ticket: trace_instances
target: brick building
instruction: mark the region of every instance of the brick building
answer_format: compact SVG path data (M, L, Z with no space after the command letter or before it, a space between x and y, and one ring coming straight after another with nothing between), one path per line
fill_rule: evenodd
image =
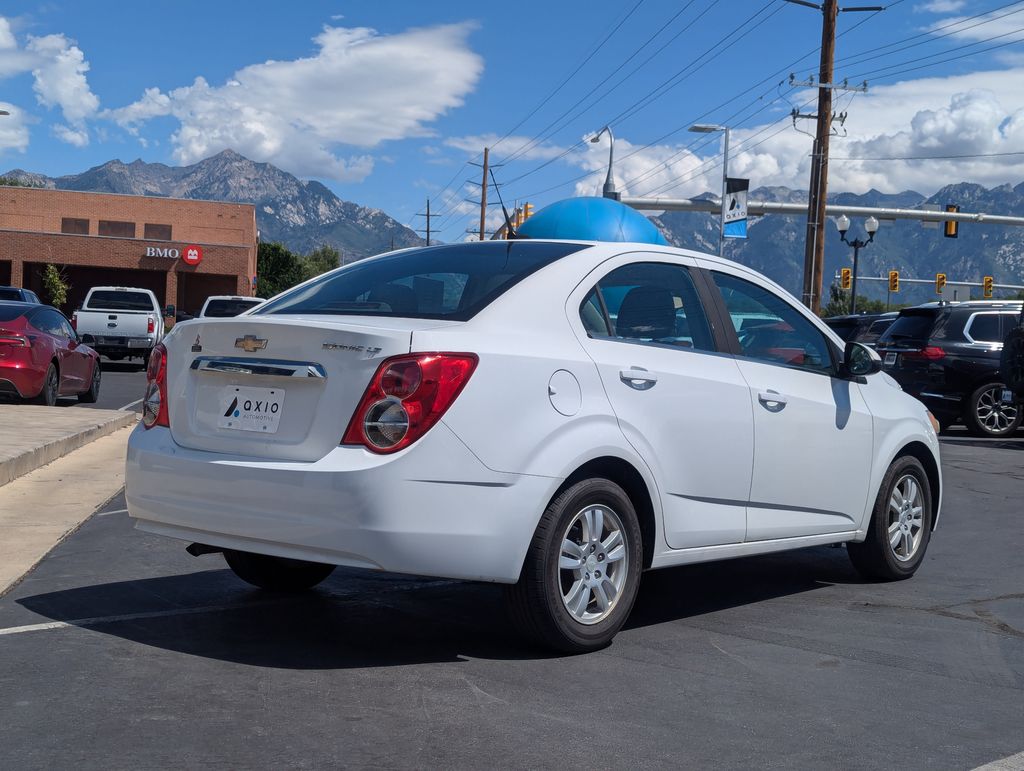
M90 287L102 285L133 286L152 290L163 305L172 304L181 310L196 313L208 295L223 294L251 296L256 269L257 235L254 205L168 198L13 187L0 187L0 284L30 288L45 300L41 277L47 263L61 268L71 287L65 313L79 307Z

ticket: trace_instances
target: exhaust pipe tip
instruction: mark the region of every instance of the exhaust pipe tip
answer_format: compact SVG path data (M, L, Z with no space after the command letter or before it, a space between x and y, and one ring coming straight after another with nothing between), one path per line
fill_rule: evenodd
M212 554L223 553L223 548L197 543L192 543L186 547L186 551L193 557L198 557L207 554Z

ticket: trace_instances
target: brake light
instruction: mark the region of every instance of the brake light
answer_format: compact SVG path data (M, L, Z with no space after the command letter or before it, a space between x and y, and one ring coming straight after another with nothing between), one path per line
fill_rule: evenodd
M342 444L361 445L375 453L392 453L411 445L426 433L444 414L464 388L478 363L478 356L467 353L422 353L394 357L383 362L378 368L356 410L342 439Z
M73 329L77 331L77 311L75 311L72 316L70 320L70 323Z
M28 338L22 335L6 333L0 333L0 345L16 347L30 347L30 342Z
M901 354L904 359L931 361L936 361L944 358L945 353L942 348L935 346L928 346L916 351L908 351Z
M151 316L147 318L147 333L153 333L155 330L155 319Z
M147 386L143 401L142 423L146 429L156 426L169 427L169 419L167 401L167 352L165 347L162 343L156 345L150 354L146 372L147 378Z

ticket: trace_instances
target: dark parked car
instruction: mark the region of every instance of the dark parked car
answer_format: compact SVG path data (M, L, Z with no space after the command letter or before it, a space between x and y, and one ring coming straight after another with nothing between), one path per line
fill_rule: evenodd
M998 437L1012 434L1020 425L1022 414L1014 404L1003 404L1002 395L1004 384L999 369L1003 341L1016 323L1021 310L1021 302L972 301L955 303L931 303L902 310L897 318L877 342L876 348L883 360L883 369L900 383L904 390L924 402L944 427L962 419L969 431L978 436Z
M823 319L827 325L841 337L845 342L854 341L873 346L881 335L892 323L899 313L893 312L836 316Z
M30 290L18 287L0 286L0 301L14 301L38 304L41 302L36 294Z
M81 341L66 317L54 307L38 304L0 301L0 393L51 406L55 404L58 397L76 395L80 401L91 403L97 401L100 385L100 364L97 352Z

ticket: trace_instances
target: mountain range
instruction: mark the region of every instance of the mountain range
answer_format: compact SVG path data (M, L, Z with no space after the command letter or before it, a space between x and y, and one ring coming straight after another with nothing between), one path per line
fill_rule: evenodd
M261 241L280 241L292 250L305 253L324 245L338 247L345 262L396 248L419 245L424 242L416 233L381 211L342 200L320 182L302 180L270 164L254 162L231 150L226 150L190 166L177 167L137 160L127 164L113 160L79 174L51 177L16 169L3 175L31 185L55 189L254 203Z
M229 149L192 165L177 167L137 160L127 164L116 159L78 174L49 177L17 169L3 175L46 188L254 203L262 241L280 241L294 251L306 252L323 245L335 246L347 261L395 248L424 244L422 238L384 212L342 200L318 181L304 181L270 164L254 162ZM961 222L958 239L944 238L941 229L925 227L913 220L884 220L872 243L860 251L860 276L879 276L891 269L899 269L903 277L932 279L937 272L946 272L951 290L958 281L978 281L991 274L997 283L1024 284L1024 228ZM794 293L799 295L802 271L805 217L773 215L750 220L748 240L729 239L724 255L764 273ZM836 193L828 201L858 206L912 208L925 204L958 204L966 211L1024 216L1024 183L990 188L964 182L945 186L930 197L910 190L890 195L873 189L864 194ZM651 218L675 246L715 252L718 246L718 217L709 213L665 212ZM830 222L826 228L825 284L840 268L851 264L852 252ZM751 200L806 203L806 192L782 187L761 187L750 192ZM905 285L894 303L918 302L935 298L930 286ZM862 282L858 293L885 298L885 286L879 282ZM854 220L848 238L865 238L860 218Z

